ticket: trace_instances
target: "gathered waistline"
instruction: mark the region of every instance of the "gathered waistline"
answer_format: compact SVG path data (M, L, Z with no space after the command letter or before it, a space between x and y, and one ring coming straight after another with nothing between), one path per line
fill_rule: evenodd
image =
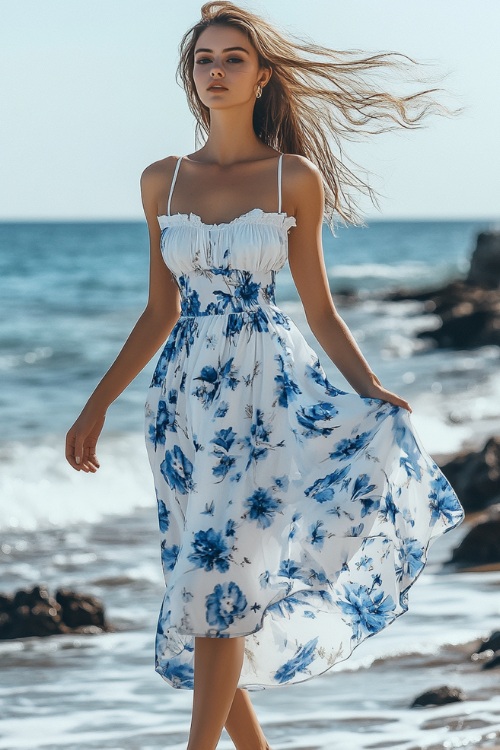
M233 311L215 312L192 314L181 314L178 319L185 318L212 317L220 317L232 315L240 315L245 314L249 315L256 314L266 314L266 310L262 307L248 310ZM269 308L272 310L274 308Z

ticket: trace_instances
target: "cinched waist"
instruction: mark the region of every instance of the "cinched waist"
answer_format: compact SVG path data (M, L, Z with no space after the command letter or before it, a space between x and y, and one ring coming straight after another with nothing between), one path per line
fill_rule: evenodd
M259 316L266 315L267 311L269 314L277 311L275 310L277 309L269 307L267 310L262 307L257 307L246 310L228 311L227 310L221 311L203 311L195 313L181 313L178 319L185 318L209 317L222 316L240 315Z

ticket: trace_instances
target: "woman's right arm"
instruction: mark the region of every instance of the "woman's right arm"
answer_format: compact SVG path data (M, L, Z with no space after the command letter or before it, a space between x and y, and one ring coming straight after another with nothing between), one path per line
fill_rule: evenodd
M145 169L141 176L141 198L148 226L150 242L150 265L148 302L144 311L137 322L116 359L101 380L91 395L78 418L68 432L66 438L66 458L74 469L93 473L100 467L95 453L97 441L103 426L108 407L125 389L147 364L165 341L180 315L180 298L178 286L162 257L160 247L161 231L157 221L158 203L173 174L175 159L170 157L162 162L156 162Z

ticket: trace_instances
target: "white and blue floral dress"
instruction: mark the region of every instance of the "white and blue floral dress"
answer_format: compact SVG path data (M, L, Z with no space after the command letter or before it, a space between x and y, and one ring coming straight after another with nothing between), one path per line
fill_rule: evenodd
M407 409L339 389L328 380L318 357L293 322L275 303L275 277L287 260L287 237L296 220L281 211L281 154L278 164L278 212L266 212L256 208L226 224L206 225L196 214L170 214L170 202L182 156L177 162L168 202L168 214L159 217L162 255L177 282L181 296L181 314L167 340L153 375L146 403L146 442L155 484L161 540L161 557L166 586L156 634L156 671L175 688L193 688L194 637L246 637L245 656L239 684L251 690L298 683L322 673L348 657L360 642L384 628L407 610L407 592L425 565L429 543L461 522L464 512L451 486L419 440Z

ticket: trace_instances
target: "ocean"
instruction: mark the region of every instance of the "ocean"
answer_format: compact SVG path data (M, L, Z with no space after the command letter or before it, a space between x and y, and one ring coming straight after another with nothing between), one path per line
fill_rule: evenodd
M3 222L0 230L0 594L45 582L52 593L61 585L101 597L116 632L90 636L68 635L0 642L0 750L59 749L153 750L185 748L192 693L171 689L154 670L154 637L163 588L154 490L142 434L143 408L155 358L110 408L98 452L102 468L95 476L74 472L64 459L64 437L92 390L112 362L146 304L148 277L148 236L146 222ZM500 572L460 573L442 566L467 530L466 523L434 544L427 568L410 594L410 611L323 676L297 686L252 693L273 750L396 748L400 750L489 747L500 743L500 683L497 670L484 672L469 657L479 638L500 627ZM356 301L337 305L376 374L387 388L410 400L413 424L431 455L441 457L463 447L480 448L488 436L500 433L500 350L494 346L471 351L439 351L414 335L438 322L418 302L384 302L379 293L403 286L413 288L436 285L465 274L478 231L499 227L494 221L376 221L365 227L338 227L336 238L324 227L324 252L333 294L350 289L360 293ZM277 276L276 302L291 316L317 353L332 383L345 390L353 390L327 357L309 329L287 264ZM463 688L466 702L419 710L408 708L416 694L445 683ZM220 749L232 747L226 735Z

